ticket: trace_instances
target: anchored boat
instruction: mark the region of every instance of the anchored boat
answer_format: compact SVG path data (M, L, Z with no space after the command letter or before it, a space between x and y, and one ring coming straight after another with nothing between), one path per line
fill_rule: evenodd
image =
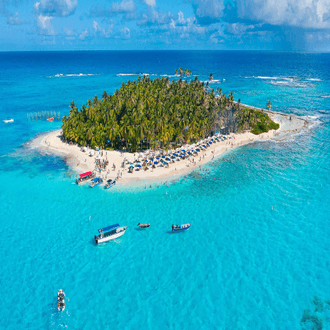
M61 288L58 292L57 298L58 302L58 311L64 311L65 309L65 295L62 289Z
M150 223L146 223L144 224L138 223L139 228L146 228L150 227Z
M172 225L172 231L175 232L180 231L184 231L190 228L191 225L188 223L189 224L177 225Z
M77 184L80 184L94 178L95 176L95 174L94 173L90 171L91 172L87 172L80 174L79 173L79 177L76 181Z
M103 179L101 178L96 178L92 179L90 186L92 188L99 185L103 182Z
M53 122L54 121L54 117L49 118L45 119L50 122Z
M14 119L9 117L6 117L8 118L2 121L5 123L10 123L14 122Z
M123 227L120 227L119 224L115 224L110 226L109 226L98 230L100 234L99 235L94 237L96 244L104 242L115 239L123 235L128 227L127 226Z
M116 184L116 180L109 179L108 178L107 183L104 188L106 189L110 189L111 188Z

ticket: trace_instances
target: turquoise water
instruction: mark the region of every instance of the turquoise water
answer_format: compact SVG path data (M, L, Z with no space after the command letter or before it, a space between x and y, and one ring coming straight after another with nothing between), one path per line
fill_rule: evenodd
M330 200L330 127L329 112L330 54L267 53L209 52L66 52L60 53L0 53L1 115L15 117L14 124L0 124L1 185L0 230L2 241L0 247L1 276L0 329L313 329L329 329L330 271L330 218L328 208ZM111 93L125 80L137 77L118 75L130 73L171 74L179 66L186 67L205 80L213 72L214 84L227 92L232 89L241 102L263 107L270 97L275 110L313 116L317 124L309 131L282 142L257 143L235 150L177 181L145 189L139 186L117 187L107 190L73 185L74 174L60 157L41 155L26 143L39 133L60 127L60 123L43 121L27 122L26 112L49 110L68 113L68 104L74 99L80 105L97 94L100 98L104 89ZM95 246L92 240L98 228L118 222L129 227L124 236L114 242ZM57 313L56 294L60 287L67 295L66 311ZM170 234L172 223L192 223L189 232ZM143 232L136 229L137 222L151 222L151 227Z

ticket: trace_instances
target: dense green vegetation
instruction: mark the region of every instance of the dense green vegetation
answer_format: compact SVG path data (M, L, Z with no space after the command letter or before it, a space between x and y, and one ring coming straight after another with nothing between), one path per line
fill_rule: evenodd
M191 143L214 133L224 127L230 132L251 129L256 130L256 135L261 130L268 130L272 123L268 116L262 113L255 115L256 111L241 107L239 102L235 103L232 92L228 97L222 94L221 89L213 90L208 85L201 82L196 78L189 81L180 79L175 82L165 78L152 80L147 76L142 78L122 84L120 89L115 91L114 95L109 95L104 91L102 100L96 96L79 110L73 101L70 106L70 116L63 118L63 135L66 140L76 142L82 145L98 146L103 148L126 149L133 151L142 148L168 148L186 143ZM191 71L185 70L185 73L189 75Z
M256 110L244 107L244 108L240 109L237 120L238 126L243 130L251 130L252 133L257 135L266 132L270 130L279 128L279 124L276 123L269 118L268 114L260 110Z

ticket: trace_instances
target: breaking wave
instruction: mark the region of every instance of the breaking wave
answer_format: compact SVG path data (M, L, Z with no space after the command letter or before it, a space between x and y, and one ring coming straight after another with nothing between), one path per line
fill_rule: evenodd
M86 74L82 73L77 73L79 74L57 74L50 76L46 77L49 78L56 78L73 77L82 77L98 75L100 74L89 74L91 73Z

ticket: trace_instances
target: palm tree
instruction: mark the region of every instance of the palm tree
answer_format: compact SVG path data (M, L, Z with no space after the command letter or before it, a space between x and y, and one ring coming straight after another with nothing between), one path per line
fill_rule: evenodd
M272 105L270 100L268 100L267 105L268 110L269 110L270 112L271 108Z

